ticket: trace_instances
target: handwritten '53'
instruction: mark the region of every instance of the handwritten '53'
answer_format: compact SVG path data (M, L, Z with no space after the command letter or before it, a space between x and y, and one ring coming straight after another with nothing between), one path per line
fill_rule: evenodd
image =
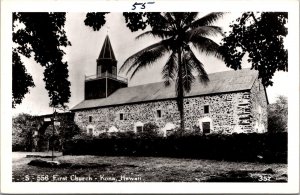
M146 4L153 4L156 2L149 2L141 3L135 2L133 5L132 10L134 10L138 7L135 6L140 6L140 9L145 9L146 8Z

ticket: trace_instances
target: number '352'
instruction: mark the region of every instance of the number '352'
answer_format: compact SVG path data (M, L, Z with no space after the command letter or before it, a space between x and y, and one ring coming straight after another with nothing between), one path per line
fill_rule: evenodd
M271 176L267 175L259 175L259 177L258 181L264 181L262 182L270 181L271 180Z

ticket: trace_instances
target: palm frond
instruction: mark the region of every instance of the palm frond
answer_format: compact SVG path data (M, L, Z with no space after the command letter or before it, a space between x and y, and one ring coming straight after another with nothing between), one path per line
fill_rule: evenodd
M173 81L175 79L177 68L177 56L175 52L174 53L173 51L168 60L164 66L162 71L163 77L164 82L165 86L169 86L172 80Z
M119 73L124 71L132 66L136 65L136 64L132 62L137 62L137 60L142 54L146 52L162 46L164 45L164 41L160 41L160 42L153 44L143 49L127 58L121 67L120 66Z
M168 12L167 12L163 14L163 16L166 20L167 22L166 21L167 29L171 31L177 30L176 29L176 19L175 21L174 13Z
M222 29L222 28L215 26L200 26L202 27L198 27L190 30L186 32L187 41L188 40L189 40L193 38L193 36L217 36L219 35L224 36Z
M198 35L199 36L195 35L192 37L191 37L190 41L196 49L197 49L201 52L205 53L207 55L212 55L219 59L223 59L223 57L219 50L219 44L218 44L212 40L208 38Z
M187 49L187 53L189 57L188 57L190 62L197 71L198 75L199 81L205 84L207 84L209 80L207 72L205 71L203 63L200 61L198 59L190 48L189 46Z
M192 21L191 28L195 28L201 26L205 26L210 25L214 22L216 21L226 13L224 12L212 12L198 19L193 22Z
M166 12L164 15L164 16L166 19L170 24L175 22L174 15L174 13L170 12Z
M140 55L135 61L133 65L128 69L127 74L132 70L133 70L132 75L131 73L130 79L132 79L135 74L142 69L152 65L158 60L168 51L166 47L163 45L161 45L161 46L151 50L149 50Z
M187 13L185 18L184 18L183 22L188 26L193 22L191 21L195 21L193 20L198 16L198 12L191 12Z
M172 32L164 30L150 30L152 31L147 31L137 36L135 39L139 39L149 35L151 36L160 38L165 39L173 35Z

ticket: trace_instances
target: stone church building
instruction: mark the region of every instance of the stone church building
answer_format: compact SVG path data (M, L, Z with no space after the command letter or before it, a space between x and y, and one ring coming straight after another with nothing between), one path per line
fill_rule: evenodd
M143 125L149 122L156 123L165 135L180 124L179 112L177 108L175 86L165 87L163 82L153 83L128 87L128 80L117 75L117 62L108 36L106 36L104 43L97 61L96 70L96 75L85 77L84 92L84 100L70 110L75 114L74 119L78 126L88 134L96 136L104 132L127 131L143 131ZM246 69L235 71L218 72L208 75L210 80L207 85L197 82L194 83L189 93L185 95L184 104L186 129L191 130L195 129L199 130L203 133L242 133L258 132L261 133L267 131L267 108L268 100L265 88L258 78L258 72L254 70Z

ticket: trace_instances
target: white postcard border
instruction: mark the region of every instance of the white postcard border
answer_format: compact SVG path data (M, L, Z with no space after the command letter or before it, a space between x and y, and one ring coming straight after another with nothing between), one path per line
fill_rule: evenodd
M4 193L109 193L294 193L299 192L299 124L299 51L299 2L295 0L284 1L284 0L271 1L267 0L263 1L222 1L218 0L208 1L160 1L154 0L155 4L149 6L145 11L228 11L232 12L253 11L288 11L288 45L289 75L290 81L288 98L289 104L288 139L288 183L80 183L76 182L72 183L56 183L52 182L42 183L34 183L12 182L12 161L11 142L12 138L11 131L12 124L11 93L11 59L12 37L11 28L12 20L11 13L17 11L39 11L37 12L50 11L84 12L93 11L111 11L116 12L131 11L132 5L135 1L85 1L81 0L51 1L31 1L3 0L1 8L1 191Z

